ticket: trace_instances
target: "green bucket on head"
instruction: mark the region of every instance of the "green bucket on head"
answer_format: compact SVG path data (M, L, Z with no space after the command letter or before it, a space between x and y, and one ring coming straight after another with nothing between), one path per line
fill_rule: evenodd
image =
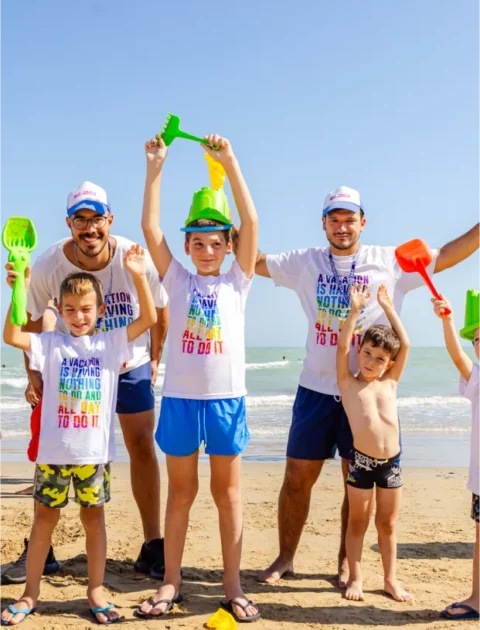
M227 198L223 190L214 190L208 187L204 187L194 193L190 210L189 215L185 223L186 228L193 222L202 219L215 220L231 227L230 211ZM211 226L210 230L221 229L220 227Z
M464 339L472 341L474 338L475 332L480 326L480 292L474 289L467 290L466 300L464 326L460 331L460 336Z

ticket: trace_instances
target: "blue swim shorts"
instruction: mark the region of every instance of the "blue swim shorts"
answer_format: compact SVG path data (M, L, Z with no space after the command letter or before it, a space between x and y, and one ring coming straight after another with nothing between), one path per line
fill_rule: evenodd
M322 460L333 458L337 449L341 458L348 459L353 446L353 439L350 427L340 397L324 394L299 386L293 408L292 420L287 447L287 457L308 460Z
M151 363L148 362L123 374L119 374L118 390L116 412L119 414L133 414L151 410L155 408L155 401L153 387L151 381Z
M222 399L201 400L167 397L162 397L159 421L155 437L157 444L164 453L171 456L189 456L198 450L203 441L205 445L205 452L210 455L234 456L242 453L248 444L250 435L246 422L246 410L245 397Z

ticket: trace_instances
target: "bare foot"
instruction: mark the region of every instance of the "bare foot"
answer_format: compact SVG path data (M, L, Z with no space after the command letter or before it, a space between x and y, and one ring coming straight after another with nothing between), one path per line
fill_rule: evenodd
M385 592L392 596L396 601L403 602L413 602L413 597L403 588L399 582L395 581L385 581L384 586Z
M242 619L248 617L252 617L257 615L259 611L254 604L249 602L249 601L245 596L239 584L231 587L225 586L226 601L236 600L231 602L232 609L238 619Z
M160 600L170 600L173 602L178 596L178 589L172 584L163 584L153 596L143 602L139 607L139 611L145 615L153 617L164 615L169 610L173 607L166 602Z
M479 601L471 596L463 601L456 603L455 608L452 604L445 609L448 614L453 617L463 614L470 611L463 606L468 606L472 608L478 612L479 610Z
M107 608L110 605L106 599L103 592L102 588L96 589L91 593L87 593L89 605L90 609L102 608L103 609ZM106 613L100 612L94 613L99 623L104 624L108 623L110 621L118 619L120 616L119 612L114 607L107 609Z
M340 589L346 589L348 584L349 578L349 571L348 562L346 557L341 558L339 557L338 565L338 569L337 584Z
M8 606L1 614L1 620L6 623L1 625L17 625L24 621L25 617L27 616L26 613L19 613L15 614L9 610ZM13 604L13 606L16 610L23 609L34 609L37 603L37 601L32 598L27 596L22 598Z
M279 581L284 575L293 573L293 564L290 562L283 559L279 556L266 570L259 574L257 578L259 582L269 584L273 584Z
M347 585L345 593L345 598L349 600L356 601L364 601L363 586L362 581L353 581Z

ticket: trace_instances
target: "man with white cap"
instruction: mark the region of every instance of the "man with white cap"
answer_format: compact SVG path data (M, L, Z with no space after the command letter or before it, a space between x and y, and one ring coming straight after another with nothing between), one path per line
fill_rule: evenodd
M50 299L58 298L60 285L66 276L81 269L92 273L102 281L107 312L97 323L97 328L105 331L126 326L138 316L138 299L131 275L124 269L123 262L126 253L134 243L124 237L109 235L114 218L104 189L86 180L68 196L66 221L72 236L59 241L38 257L32 268L27 301L28 321L25 330L40 333L43 315ZM163 578L164 554L160 528L160 487L159 468L154 447L155 403L153 390L168 326L167 296L160 282L150 256L147 252L147 275L157 310L157 324L134 342L133 359L121 368L118 386L117 412L130 459L132 491L140 512L145 540L134 568L138 571ZM26 360L29 382L26 394L27 400L34 406L41 395L42 383L39 373L30 371ZM25 551L13 566L2 574L2 583L25 581ZM51 548L44 573L50 573L59 568Z
M325 196L321 222L330 246L293 251L279 255L258 254L256 273L274 280L275 285L292 289L297 293L308 321L306 356L294 405L288 442L286 472L280 495L278 516L280 553L269 568L259 575L259 581L273 583L293 570L293 560L308 513L312 489L320 474L325 460L334 457L337 448L341 457L344 482L348 473L348 458L353 445L351 431L342 404L336 376L336 348L340 328L349 311L349 289L355 283L368 284L374 290L384 283L393 300L398 314L406 293L422 284L420 274L404 274L395 262L394 247L360 245L359 238L367 222L358 190L342 186ZM439 272L459 263L478 249L479 224L468 232L435 252L428 272ZM375 324L388 324L383 311L376 300L372 300L362 317L361 324L353 336L352 345L356 350L360 345L364 330ZM345 536L348 519L348 500L345 492L342 508L341 540L338 561L338 585L344 589L349 581L345 549ZM351 368L355 373L358 352L350 352Z

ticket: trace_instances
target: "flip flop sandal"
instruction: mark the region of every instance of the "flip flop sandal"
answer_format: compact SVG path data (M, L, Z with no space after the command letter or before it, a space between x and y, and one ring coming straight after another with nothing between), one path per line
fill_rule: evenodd
M150 605L154 608L160 604L167 604L165 611L159 614L145 613L138 608L133 613L135 617L142 618L146 618L151 619L160 618L164 616L171 611L175 604L177 604L183 601L183 597L180 593L172 599L162 599L155 602L152 596L147 600Z
M8 605L8 609L13 615L20 614L25 614L25 617L19 622L15 624L12 624L11 621L5 621L1 618L1 625L9 626L18 625L22 623L31 614L35 614L36 608L31 609L27 608L21 608L17 609L12 605Z
M248 623L256 621L260 619L261 615L259 612L255 615L252 616L238 617L233 608L233 604L240 607L246 614L246 609L250 606L255 606L251 600L247 600L247 604L243 604L237 599L232 599L230 600L221 600L220 604L222 608L223 608L233 616L238 623Z
M448 611L446 609L440 612L440 615L445 618L451 620L460 620L479 619L479 612L472 607L468 605L456 602L450 605L450 607L455 609L462 608L466 610L467 612L454 615Z
M98 613L103 613L106 617L108 611L115 607L114 604L109 603L106 607L102 608L103 607L98 607L90 609L90 612L96 623L102 625L109 625L118 622L122 620L122 616L112 619L108 619L104 622L100 621L96 615Z

